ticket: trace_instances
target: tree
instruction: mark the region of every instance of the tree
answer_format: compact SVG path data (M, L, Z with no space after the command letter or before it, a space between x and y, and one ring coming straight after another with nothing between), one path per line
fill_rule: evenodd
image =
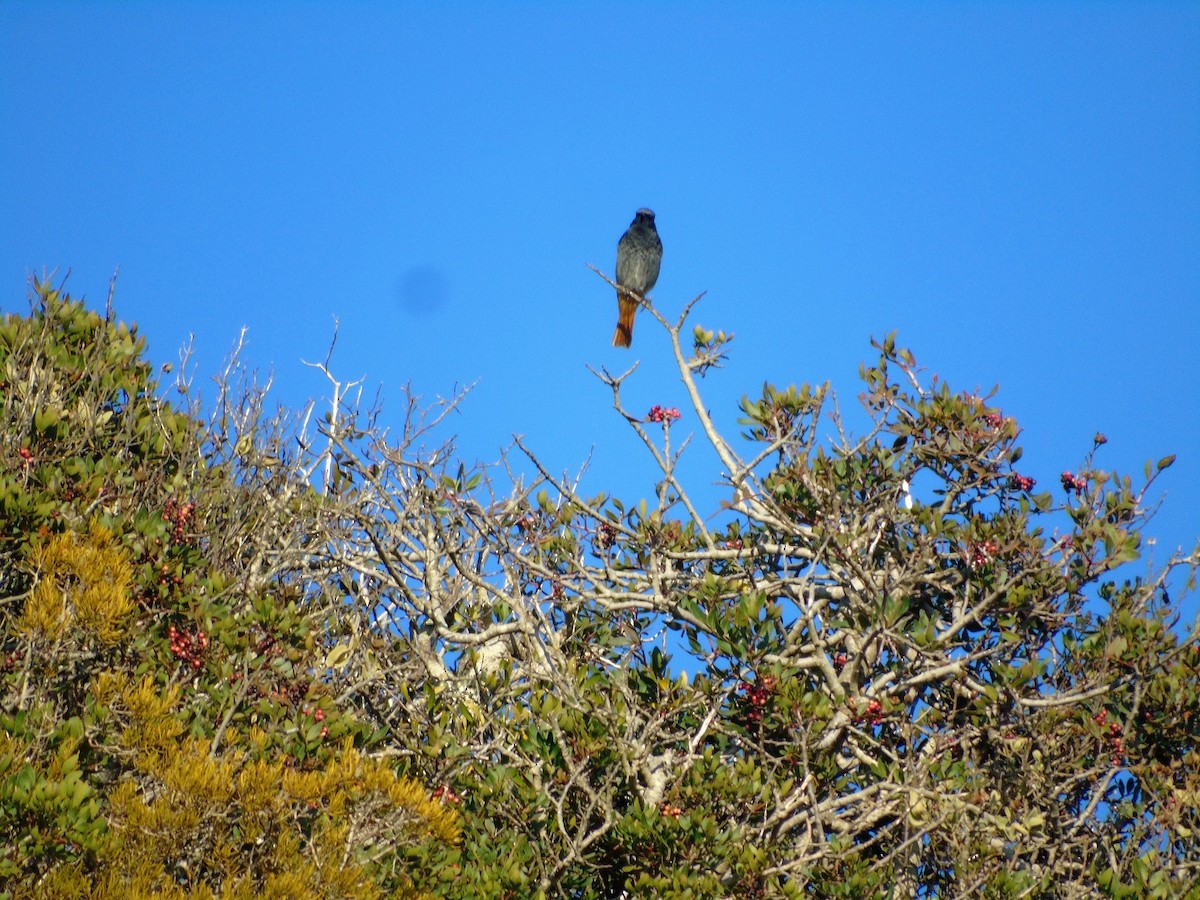
M1019 427L988 399L925 380L911 355L886 337L862 373L870 430L848 435L827 385L764 389L742 402L743 442L720 435L702 400L699 381L724 361L733 337L646 312L667 329L690 408L631 413L620 399L627 374L599 373L618 413L643 440L657 487L655 504L584 495L521 443L507 466L467 467L438 435L450 403L426 408L408 394L395 432L324 364L333 394L329 411L265 412L267 391L231 364L216 400L176 412L160 398L131 335L41 287L32 317L6 319L0 342L5 378L52 370L39 397L5 402L0 520L5 709L16 708L0 758L10 776L4 876L25 889L136 878L197 893L290 889L272 878L298 877L297 895L411 891L446 897L1200 897L1198 640L1175 629L1167 585L1193 578L1197 554L1133 575L1160 461L1139 483L1099 469L1103 438L1047 492L1019 471ZM720 458L727 498L712 510L679 477L680 429L690 424ZM47 437L43 409L88 410ZM208 803L189 804L178 785L201 786ZM326 863L338 855L355 863L348 881ZM145 867L118 868L123 844ZM25 782L54 787L35 802Z
M612 496L583 497L527 450L537 480L497 490L484 472L455 468L449 452L417 453L414 427L390 445L346 415L329 431L340 477L343 527L329 559L348 575L341 633L374 637L338 643L338 689L364 716L390 726L397 752L426 760L426 771L463 797L465 842L449 853L455 880L439 887L448 896L676 897L923 896L1185 896L1198 891L1196 636L1173 631L1166 584L1177 566L1195 570L1196 554L1139 578L1114 574L1137 559L1152 481L1171 459L1148 469L1142 486L1098 468L1094 451L1052 491L1041 492L1017 469L1019 428L987 399L924 383L912 355L886 338L862 376L873 428L860 438L845 435L826 386L770 387L741 403L749 450L742 455L716 430L699 393L698 378L721 363L731 338L697 327L684 346L686 314L673 324L651 311L668 331L696 423L723 463L729 502L716 528L677 477L679 410L657 407L641 418L622 407L622 376L600 375L660 472L657 506L627 507Z

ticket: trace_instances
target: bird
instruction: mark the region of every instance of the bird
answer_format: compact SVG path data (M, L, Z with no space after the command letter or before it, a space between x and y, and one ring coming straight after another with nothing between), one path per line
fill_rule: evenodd
M662 253L662 244L656 229L654 212L646 208L637 209L633 222L619 240L617 250L616 276L619 316L612 342L613 347L631 347L634 318L640 302L644 300L646 294L655 284L659 275Z

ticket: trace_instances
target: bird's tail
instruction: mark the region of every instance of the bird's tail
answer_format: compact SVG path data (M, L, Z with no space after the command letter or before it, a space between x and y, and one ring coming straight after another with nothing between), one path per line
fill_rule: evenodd
M618 290L619 316L612 342L613 346L626 348L631 347L634 318L638 308L638 301L634 295Z

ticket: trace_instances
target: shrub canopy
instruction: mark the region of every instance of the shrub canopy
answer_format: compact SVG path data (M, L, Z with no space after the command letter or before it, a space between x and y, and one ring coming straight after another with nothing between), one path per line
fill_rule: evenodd
M741 402L741 437L722 436L701 399L701 378L722 364L733 336L665 320L689 406L632 413L622 403L623 377L601 373L617 411L645 444L655 502L583 495L522 443L508 466L467 466L434 437L450 404L426 408L406 394L400 431L391 434L330 371L331 410L266 411L267 392L232 363L207 409L181 384L183 406L165 400L134 331L38 283L31 312L0 323L0 623L3 629L0 877L14 896L198 895L522 897L1200 897L1200 649L1175 627L1167 585L1192 578L1197 554L1148 570L1138 559L1162 459L1138 481L1102 469L1103 437L1045 491L1020 471L1020 428L992 400L926 379L910 353L884 338L861 373L868 430L847 434L828 385L766 386ZM710 509L676 471L685 430L710 444L722 463L723 502Z

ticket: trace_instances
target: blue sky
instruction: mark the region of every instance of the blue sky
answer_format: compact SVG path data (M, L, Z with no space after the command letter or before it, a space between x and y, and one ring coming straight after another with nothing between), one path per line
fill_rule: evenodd
M334 369L399 402L404 383L430 398L479 381L452 425L466 459L492 460L520 432L552 470L575 470L592 454L587 485L632 498L652 494L655 470L585 364L618 370L641 360L625 391L630 409L685 405L662 332L640 315L632 353L611 348L616 299L584 263L612 269L616 241L640 205L654 208L666 251L655 303L671 317L703 290L696 322L737 333L729 367L706 380L709 407L732 432L738 397L772 383L830 380L848 409L856 404L858 363L874 359L868 339L894 329L922 364L960 389L1000 387L999 404L1025 428L1025 470L1047 487L1082 460L1097 430L1110 437L1099 463L1139 474L1144 462L1175 451L1180 459L1161 481L1166 503L1150 529L1157 557L1200 537L1200 393L1194 368L1200 335L1200 3L589 4L0 3L0 308L22 309L29 274L70 269L68 288L100 307L117 268L116 312L141 326L156 361L171 361L193 333L201 381L211 376L245 325L251 364L274 372L281 402L299 404L327 387L302 361L324 359L336 316L341 322ZM687 471L701 501L715 509L717 462L698 447Z

